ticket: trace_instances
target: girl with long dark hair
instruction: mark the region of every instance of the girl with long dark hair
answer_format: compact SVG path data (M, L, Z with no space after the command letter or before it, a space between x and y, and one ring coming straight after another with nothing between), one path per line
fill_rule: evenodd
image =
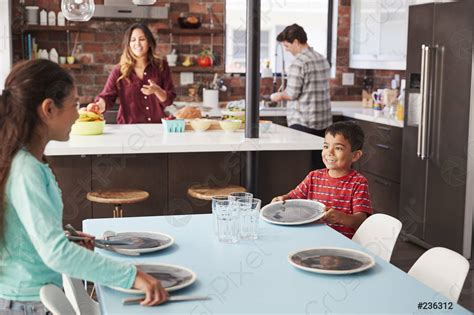
M141 304L154 305L164 302L168 297L158 280L138 270L135 266L117 261L90 251L93 239L82 247L77 244L69 242L62 228L63 205L60 191L53 172L45 162L44 151L48 141L68 141L72 123L78 118L77 107L77 94L73 79L67 72L51 61L39 59L20 63L15 65L6 79L5 87L0 98L0 315L20 310L25 314L45 314L46 310L40 302L39 291L44 284L52 283L62 287L61 274L107 285L125 288L135 287L146 292L146 300Z

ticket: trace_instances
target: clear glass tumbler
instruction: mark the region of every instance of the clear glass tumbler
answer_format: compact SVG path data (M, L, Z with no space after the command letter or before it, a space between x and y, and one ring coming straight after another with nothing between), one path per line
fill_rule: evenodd
M228 201L228 196L226 195L218 195L220 196L216 196L212 197L212 212L213 230L215 235L218 235L217 222L217 212L216 214L217 201Z
M261 199L253 198L249 207L247 204L239 206L240 220L240 239L245 240L254 240L258 238L258 229L259 215L261 204Z
M217 220L217 234L219 241L226 243L236 243L239 239L240 227L239 214L238 209L234 207L233 203L228 200L215 200L215 212Z

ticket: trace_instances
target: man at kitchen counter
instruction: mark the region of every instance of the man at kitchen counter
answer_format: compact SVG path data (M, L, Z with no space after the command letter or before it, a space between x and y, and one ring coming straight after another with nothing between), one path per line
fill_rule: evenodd
M307 44L307 35L303 28L296 24L292 24L284 29L277 37L277 41L282 43L286 50L296 57L291 65L288 73L287 88L282 92L271 94L271 100L275 102L284 100L287 101L287 119L289 127L298 130L322 137L325 137L325 129L332 124L332 117L330 103L329 83L330 77L330 66L326 58L314 50Z

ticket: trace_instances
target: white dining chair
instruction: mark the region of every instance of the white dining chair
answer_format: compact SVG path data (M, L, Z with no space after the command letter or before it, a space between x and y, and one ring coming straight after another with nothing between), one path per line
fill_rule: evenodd
M402 227L402 223L397 219L385 214L373 214L364 221L355 233L352 240L359 244L381 258L389 262L397 239Z
M78 315L101 315L99 304L90 297L87 292L82 281L78 279L72 278L68 276L63 274L63 285L66 296L72 305L74 309Z
M67 315L76 314L75 310L62 290L58 287L52 284L48 284L43 286L40 290L40 297L41 301L47 309L55 315Z
M470 267L467 259L461 255L449 249L441 247L436 247L430 249L420 256L408 272L408 274L454 302L457 302L467 275Z

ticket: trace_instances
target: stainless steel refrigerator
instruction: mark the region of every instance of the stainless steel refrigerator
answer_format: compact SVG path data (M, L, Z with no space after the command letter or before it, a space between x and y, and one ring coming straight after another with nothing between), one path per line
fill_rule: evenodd
M405 102L405 118L403 132L401 192L399 214L407 236L425 246L443 246L458 252L471 259L474 197L474 135L473 42L474 0L446 2L411 6L409 10L409 21L407 55L407 86Z

